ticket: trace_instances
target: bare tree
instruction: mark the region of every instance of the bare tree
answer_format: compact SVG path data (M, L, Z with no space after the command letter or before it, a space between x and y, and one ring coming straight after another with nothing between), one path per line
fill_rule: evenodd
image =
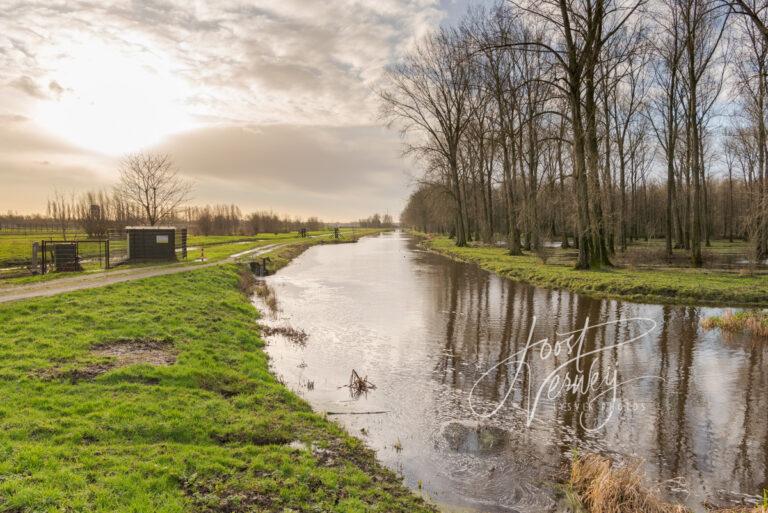
M761 37L757 28L747 20L742 21L738 35L738 57L735 61L736 76L741 98L741 115L754 139L756 166L756 174L758 185L753 193L754 199L751 203L755 206L750 230L755 244L755 252L758 262L768 258L768 212L765 207L768 203L768 189L765 184L768 173L768 124L765 120L768 116L768 85L766 81L768 74L768 39Z
M655 116L649 117L665 158L667 171L667 191L665 230L665 251L668 259L673 256L673 204L676 200L675 167L675 158L678 150L679 126L684 122L680 99L681 94L680 87L681 62L684 48L682 43L683 33L679 1L667 0L663 4L663 9L658 13L659 29L654 40L654 76L657 87L657 93L653 98L651 103ZM682 239L682 229L679 223L679 238ZM685 244L682 240L678 240L681 247Z
M518 203L526 199L517 190L518 150L516 142L520 128L515 121L519 118L517 112L520 101L521 78L517 72L516 62L521 52L511 43L519 40L521 29L517 19L506 5L500 3L485 19L474 20L474 26L469 26L469 37L477 39L482 52L478 57L482 62L482 87L491 92L491 100L494 104L495 114L493 121L494 129L494 136L502 173L503 195L506 214L506 236L509 253L513 255L521 255L521 236L518 215Z
M424 156L436 164L433 168L440 171L456 205L456 243L460 246L466 245L468 237L466 206L462 185L459 153L461 140L473 118L469 106L471 89L470 78L470 66L465 43L455 31L444 29L425 40L403 63L392 68L388 73L389 87L381 92L383 115L390 123L400 123L404 137L410 136L408 151Z
M768 2L765 0L723 0L723 3L732 9L734 13L744 15L749 19L766 43L768 43L768 27L765 20L768 9Z
M80 196L74 206L75 210L75 215L80 225L89 237L94 238L102 238L106 236L109 229L109 217L111 206L112 208L110 195L102 191L87 191Z
M177 208L190 199L192 187L191 183L180 175L169 155L165 154L139 153L126 156L123 161L120 168L120 180L116 190L120 197L124 199L126 203L133 204L142 211L150 225L154 226L163 221L172 218Z
M63 240L67 241L67 231L75 215L74 201L74 197L67 199L61 191L55 190L52 198L48 200L47 207L47 213L49 217L53 219L58 228L62 234Z
M681 14L685 50L683 54L686 66L686 73L682 76L686 80L687 98L687 151L688 159L687 166L690 170L693 184L692 223L690 228L691 260L693 267L701 267L703 263L701 248L701 237L703 229L704 173L702 145L703 141L702 110L703 92L700 88L702 80L715 62L715 56L726 26L727 16L720 12L712 0L683 0Z

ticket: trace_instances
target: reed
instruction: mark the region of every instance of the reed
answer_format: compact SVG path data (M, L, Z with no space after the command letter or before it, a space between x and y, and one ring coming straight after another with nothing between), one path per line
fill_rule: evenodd
M638 462L621 466L617 465L607 458L596 454L581 455L575 455L572 461L570 475L566 489L566 494L570 502L575 502L573 510L589 513L693 513L690 509L678 504L674 504L663 500L659 491L645 486L643 482L643 475ZM717 513L768 513L768 509L763 506L740 506L729 508L710 510Z
M713 329L718 328L724 331L734 333L745 333L760 337L768 337L768 313L764 310L746 310L735 313L729 309L723 315L709 317L703 320L701 324L706 329Z

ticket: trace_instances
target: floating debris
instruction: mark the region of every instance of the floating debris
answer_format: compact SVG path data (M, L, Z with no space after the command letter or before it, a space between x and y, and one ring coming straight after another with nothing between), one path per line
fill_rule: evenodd
M367 379L367 375L362 378L353 368L350 378L349 383L339 388L349 387L352 398L356 398L363 394L367 394L367 392L376 388L376 386Z
M259 327L263 335L269 337L275 335L281 335L293 342L301 345L305 344L308 338L308 334L302 330L298 330L289 326L271 326L260 324Z

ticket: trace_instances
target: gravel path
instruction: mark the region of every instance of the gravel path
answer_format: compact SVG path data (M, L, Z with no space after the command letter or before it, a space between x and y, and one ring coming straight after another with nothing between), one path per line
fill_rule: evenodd
M285 244L271 244L235 254L224 260L210 263L183 265L169 265L128 269L117 269L104 272L93 273L22 285L13 285L0 287L0 303L39 297L45 297L78 290L95 288L117 283L152 277L192 271L233 261L237 258L249 255L256 256L266 253Z

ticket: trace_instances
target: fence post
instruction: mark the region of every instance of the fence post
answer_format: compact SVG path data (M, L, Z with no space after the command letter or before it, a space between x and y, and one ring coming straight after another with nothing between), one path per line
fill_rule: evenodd
M46 274L47 270L47 248L46 241L42 239L42 248L41 269L41 274Z
M182 228L180 232L181 234L182 257L182 259L187 259L187 247L188 233L187 228Z
M111 269L110 268L110 240L106 238L105 243L105 270Z
M32 257L31 266L33 274L37 274L38 259L40 243L36 241L32 245Z

